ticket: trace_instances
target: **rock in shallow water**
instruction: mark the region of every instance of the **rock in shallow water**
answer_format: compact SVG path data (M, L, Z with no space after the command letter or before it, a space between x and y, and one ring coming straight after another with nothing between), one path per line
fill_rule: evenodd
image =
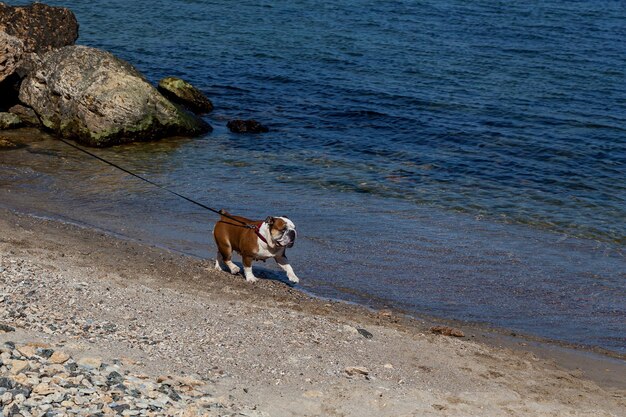
M19 96L20 100L35 110L45 127L63 137L74 139L86 145L101 147L136 141L153 140L169 136L194 136L211 130L210 126L199 118L186 112L169 101L150 85L136 69L126 62L105 51L83 46L68 46L46 53L37 67L22 83Z
M33 109L17 104L19 105L15 105L8 109L8 112L15 115L19 117L24 124L30 126L40 126L41 123L37 115Z
M0 129L11 129L16 128L21 126L22 122L20 118L16 115L11 113L0 112Z
M186 107L195 113L207 113L213 110L213 105L209 99L205 97L203 93L189 83L179 78L173 77L167 77L158 82L158 90L167 98Z
M227 126L231 132L236 133L264 133L269 131L268 127L261 124L255 120L232 120L227 123Z

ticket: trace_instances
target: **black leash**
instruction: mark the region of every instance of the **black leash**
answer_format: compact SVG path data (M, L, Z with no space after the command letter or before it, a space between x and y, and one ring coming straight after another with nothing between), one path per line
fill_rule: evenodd
M237 219L227 214L222 210L217 210L178 193L152 181L130 171L124 168L82 148L61 138L58 138L61 142L105 163L126 173L156 187L179 197L189 202L241 224L245 227L253 229L257 227L256 226Z

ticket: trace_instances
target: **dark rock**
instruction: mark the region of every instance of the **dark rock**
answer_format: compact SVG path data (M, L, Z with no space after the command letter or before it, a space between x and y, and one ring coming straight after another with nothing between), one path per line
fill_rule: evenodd
M236 133L264 133L269 131L269 129L255 120L243 120L235 119L237 120L232 120L227 123L227 126L231 132Z
M49 6L41 3L36 3L26 6L19 6L15 7L0 3L0 32L4 32L21 40L23 44L24 53L34 52L39 53L69 45L73 45L78 37L78 30L79 26L74 14L67 8Z
M454 328L446 326L435 326L430 328L431 333L440 334L447 336L460 337L464 337L465 335L464 334L461 330Z
M32 126L40 126L41 122L34 110L28 107L18 104L9 108L8 112L18 116L22 121L25 125Z
M23 42L19 39L4 32L0 31L0 82L4 81L4 80L15 72L19 66L22 60L24 48Z
M367 339L371 339L373 338L373 334L366 330L362 328L357 328L358 333L360 334Z
M10 391L13 396L14 397L20 394L24 395L25 399L29 397L32 391L30 388L24 386L18 385L17 384L15 388Z
M0 388L11 389L12 389L15 387L15 383L12 379L5 377L0 377Z
M127 389L126 386L121 383L117 385L114 388L124 393L125 393Z
M195 113L207 113L213 110L213 105L209 99L199 90L187 82L179 78L173 77L167 77L158 82L158 90L167 98L176 103L179 103Z
M131 65L105 51L83 46L68 46L46 53L42 58L41 64L22 81L19 97L20 101L34 109L45 127L63 137L74 139L86 145L102 147L131 142L153 140L169 136L194 136L211 130L210 126L199 118L186 112L169 101L147 82L143 76Z
M19 415L21 415L20 412L20 410L17 404L13 404L12 407L6 407L4 412L6 416L7 417L15 417Z
M41 357L47 359L51 357L54 352L54 350L45 348L39 348L36 350L36 354Z
M11 341L8 341L3 344L8 348L13 350L14 348L15 350L15 343Z
M15 330L15 328L11 326L1 323L0 324L0 332L14 332Z
M10 113L0 112L0 130L7 129L11 129L19 127L22 125L22 121L17 115Z
M112 371L107 377L107 385L111 386L112 385L122 384L124 380L123 376L119 373L115 371Z
M179 401L182 399L179 395L175 390L175 389L168 385L161 385L157 390L167 395L174 401Z
M130 405L126 404L117 404L109 407L115 411L119 414L121 414L124 412L122 411L128 410L131 408Z

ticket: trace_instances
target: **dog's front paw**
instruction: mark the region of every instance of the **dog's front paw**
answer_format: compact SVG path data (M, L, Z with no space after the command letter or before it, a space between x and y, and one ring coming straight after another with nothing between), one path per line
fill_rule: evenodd
M257 282L258 280L258 278L252 275L248 276L246 276L246 282L253 283Z
M229 269L231 274L235 275L239 273L240 272L240 268L238 266L234 265L235 266L229 267Z
M293 273L289 273L291 274L287 274L289 281L293 283L297 283L299 282L299 278Z

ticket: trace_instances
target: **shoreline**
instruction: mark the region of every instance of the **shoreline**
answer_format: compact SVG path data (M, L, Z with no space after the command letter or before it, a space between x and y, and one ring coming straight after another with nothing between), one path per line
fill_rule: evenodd
M386 310L393 311L395 317L403 320L406 326L429 326L442 325L462 328L472 333L471 337L487 341L487 343L503 345L508 347L523 346L518 348L525 350L532 346L535 351L549 358L544 352L562 349L573 353L567 356L583 355L595 357L599 360L615 360L624 362L626 371L626 353L622 353L598 346L579 344L540 336L491 325L486 323L467 321L414 312L384 305L379 305L375 302L368 305L335 297L326 297L317 295L310 291L296 287L295 290L308 297L324 302L339 303L365 310L376 314L380 310ZM51 216L20 211L0 204L0 211L8 211L19 216L25 216L45 222L58 223L90 233L102 233L112 238L147 246L159 250L173 253L197 262L205 262L212 265L215 259L204 259L195 255L153 243L145 243L122 234L67 219L58 219ZM285 286L293 288L290 284L284 282ZM626 379L623 386L626 388Z
M582 344L601 354L607 349L624 354L617 316L610 312L621 305L619 281L622 259L588 241L568 240L551 234L512 225L507 226L459 215L416 207L398 206L394 200L347 199L337 207L317 213L312 201L295 199L292 207L286 192L278 204L258 189L242 201L231 194L216 194L232 188L237 183L226 183L204 192L192 191L188 194L212 203L218 195L221 204L241 213L250 209L241 205L244 201L255 200L261 213L276 206L289 205L287 210L298 214L303 238L294 250L300 273L316 279L306 280L298 287L322 297L338 298L377 308L391 306L430 321L446 316L462 322L469 317L482 328L491 326L500 333L524 333L536 341L562 340L562 346L578 348ZM212 255L206 229L210 220L184 203L134 181L96 161L90 162L50 137L30 138L26 149L4 153L8 186L2 194L7 208L79 224L138 241L204 258ZM150 169L143 164L155 153L167 156L169 171L193 157L187 153L197 147L208 153L210 140L200 140L192 146L181 146L173 140L157 144L143 144L132 152L118 150L104 155L138 172ZM374 255L364 264L346 262L342 252L353 250L355 243L363 251ZM412 225L399 239L390 228L378 226L399 218ZM366 203L383 205L386 209L377 214L367 210L354 217L354 210ZM339 215L346 230L338 233L324 225ZM377 248L391 239L399 247L386 257ZM264 277L279 278L273 265L258 264ZM378 221L351 221L353 217L369 219L374 214ZM223 176L241 175L238 167ZM76 184L76 175L90 178ZM219 174L220 169L209 169L207 175ZM412 234L419 237L417 245L410 242ZM314 259L320 256L330 261L321 263ZM213 183L206 178L192 183ZM169 181L176 185L176 174ZM160 177L157 169L152 175Z
M573 350L548 348L521 338L512 338L463 325L466 338L452 338L429 333L431 323L386 310L376 311L363 306L312 297L279 281L264 280L252 287L238 277L205 269L210 262L108 235L104 232L15 212L0 207L0 260L21 265L27 270L36 270L44 285L52 285L60 292L41 295L44 299L36 303L43 317L50 311L47 297L56 296L59 310L54 312L58 319L87 317L97 323L103 320L124 329L133 337L94 334L77 328L68 333L41 333L36 321L21 323L14 334L26 341L35 334L106 355L127 353L144 363L148 373L202 373L213 378L216 365L223 373L215 389L234 396L234 401L276 415L340 415L394 415L419 411L425 415L465 415L469 414L498 415L507 409L513 415L533 415L555 409L588 415L618 415L626 406L626 365L620 360ZM367 367L367 377L346 375L344 367ZM370 340L353 331L361 327L375 335ZM385 399L384 406L376 399L377 409L371 408L377 392ZM332 404L334 412L321 412L323 405ZM10 340L12 333L0 334L0 341ZM243 382L248 393L234 388ZM80 297L72 296L78 284Z
M307 298L310 302L345 306L346 314L352 314L359 317L363 316L381 318L380 312L393 314L393 323L402 328L410 328L422 332L428 332L431 326L442 325L461 329L466 333L466 337L496 347L505 347L522 351L532 352L545 359L550 360L568 369L576 369L582 362L586 372L596 375L595 382L609 386L612 384L601 377L604 362L615 364L626 372L626 354L595 346L578 344L529 334L478 322L472 322L417 313L387 306L366 305L338 298L323 297L280 281L267 278L263 281L270 281L283 286L292 294L296 292L299 298ZM9 212L18 217L24 217L45 223L62 225L79 233L92 234L100 234L112 240L118 240L180 256L182 260L207 264L210 269L215 259L203 259L195 255L150 243L148 244L121 234L69 220L63 220L48 216L24 212L0 205L0 212ZM617 383L616 387L626 389L626 377L621 381L611 381Z

